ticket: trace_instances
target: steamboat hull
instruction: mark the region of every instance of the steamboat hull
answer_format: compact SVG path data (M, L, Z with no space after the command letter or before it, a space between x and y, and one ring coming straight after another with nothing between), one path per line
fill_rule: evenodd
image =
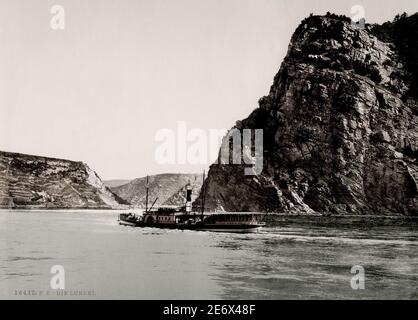
M119 220L119 224L124 226L128 226L135 227L137 226L137 223L136 222L132 222L128 221Z
M259 231L262 226L261 225L257 226L248 226L244 225L240 226L239 225L231 227L231 226L207 225L195 226L197 225L182 225L160 224L144 224L140 223L136 225L136 227L149 228L172 229L183 230L204 231L221 232L244 233L255 233Z
M148 223L140 221L134 222L124 221L120 220L119 222L121 226L122 225L134 227L147 228L173 229L182 230L205 231L220 232L243 233L257 233L265 224L251 225L240 224L234 225L229 225L207 224L175 224L153 223Z
M216 225L212 226L208 225L197 229L197 230L202 231L220 232L235 233L255 233L259 232L262 227L262 225L256 226L249 226L245 225L239 226L234 226L232 229L231 226L222 226Z
M161 213L147 213L142 217L138 217L125 214L121 214L119 218L119 223L122 225L145 228L175 229L180 230L208 231L217 232L250 233L255 233L259 231L261 227L265 226L265 223L259 220L260 215L248 214L217 214L202 216L204 215L192 214L165 214Z

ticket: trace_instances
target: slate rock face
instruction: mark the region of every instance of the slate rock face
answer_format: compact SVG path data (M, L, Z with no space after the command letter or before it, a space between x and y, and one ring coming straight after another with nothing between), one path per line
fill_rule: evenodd
M97 174L84 163L66 160L14 153L0 152L0 208L19 209L107 209L116 208L128 203L111 192L103 183Z
M211 210L279 212L286 213L330 213L335 214L418 215L418 101L410 94L414 77L404 53L389 34L392 26L367 25L364 30L352 26L350 19L327 15L323 16L311 16L303 21L292 36L287 55L274 79L269 95L260 99L258 108L247 118L237 123L235 129L264 129L264 158L262 174L246 177L242 166L212 164L204 185L206 192L206 207ZM416 16L407 18L416 21Z

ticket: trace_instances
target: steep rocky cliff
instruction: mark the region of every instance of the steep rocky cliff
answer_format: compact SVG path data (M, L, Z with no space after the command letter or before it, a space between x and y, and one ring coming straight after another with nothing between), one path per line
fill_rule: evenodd
M14 153L0 152L0 208L15 208L32 209L37 208L41 209L46 208L74 208L78 209L101 208L114 208L127 203L121 199L110 191L102 182L96 173L89 168L86 164L79 162Z
M254 176L245 176L243 167L238 165L212 165L205 183L207 207L213 210L281 212L286 213L381 214L418 215L418 104L414 93L417 82L416 66L417 57L410 50L417 47L417 38L403 34L397 21L383 25L367 25L364 31L352 25L348 18L331 15L309 17L302 22L292 37L287 54L275 78L269 94L259 100L259 107L246 118L235 125L237 129L264 129L264 156L262 173ZM408 17L402 16L403 30L418 29L417 16Z
M201 175L195 174L160 174L149 176L149 205L151 205L158 196L158 199L155 205L181 206L185 204L186 198L185 188L189 181L192 188L192 197L193 201L198 195L202 184L202 179ZM133 205L145 207L146 191L146 177L142 177L134 180L124 185L112 188L113 192Z

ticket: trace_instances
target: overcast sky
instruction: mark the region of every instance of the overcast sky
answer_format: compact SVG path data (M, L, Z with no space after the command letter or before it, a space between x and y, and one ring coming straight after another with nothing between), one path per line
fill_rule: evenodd
M0 150L50 156L86 162L104 179L131 178L162 172L198 172L206 166L174 165L160 165L155 161L156 133L161 128L177 129L177 121L185 121L190 129L230 128L238 120L244 118L255 108L260 97L267 94L286 52L291 35L301 20L310 13L323 14L328 11L349 16L352 5L363 4L368 22L384 22L405 11L411 13L418 11L418 0L383 1L379 0L362 1L262 0L51 0L0 0ZM65 8L65 30L50 29L51 8L56 3Z

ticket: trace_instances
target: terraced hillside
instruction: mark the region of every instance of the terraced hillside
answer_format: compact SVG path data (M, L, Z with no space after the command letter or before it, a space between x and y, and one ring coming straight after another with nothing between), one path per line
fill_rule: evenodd
M97 174L84 163L66 160L14 153L4 152L0 151L0 208L22 208L26 209L43 208L74 208L78 209L87 208L114 208L126 203L105 186Z

